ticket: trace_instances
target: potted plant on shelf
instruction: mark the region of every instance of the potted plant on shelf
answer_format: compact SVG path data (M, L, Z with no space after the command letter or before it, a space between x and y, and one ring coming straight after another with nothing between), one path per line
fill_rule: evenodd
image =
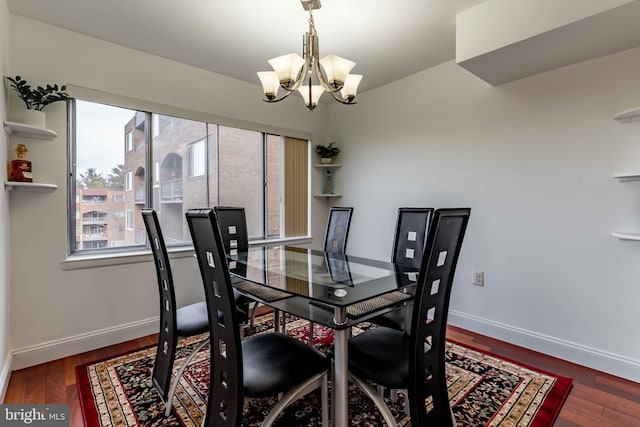
M4 77L10 82L10 86L17 92L19 97L24 103L26 107L22 114L22 119L24 123L41 128L45 128L46 122L46 114L41 110L48 105L55 102L68 100L70 97L66 92L66 86L51 85L47 84L45 87L39 86L32 88L27 82L19 76L14 77L16 78Z
M335 142L331 142L328 146L321 145L317 145L315 150L317 154L321 157L321 163L332 163L333 158L339 154L341 150L337 147L335 147Z

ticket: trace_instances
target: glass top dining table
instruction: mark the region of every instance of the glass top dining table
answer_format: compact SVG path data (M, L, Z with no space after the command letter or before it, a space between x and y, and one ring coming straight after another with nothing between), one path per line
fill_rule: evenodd
M331 253L300 247L280 245L264 245L250 248L248 252L231 253L227 258L231 275L258 286L254 289L273 292L270 298L259 298L260 292L254 293L236 280L234 285L238 291L254 297L271 307L334 329L334 348L335 376L333 380L335 401L333 426L347 426L348 354L347 343L352 326L393 309L412 298L410 289L415 287L418 274L417 269L379 260ZM398 290L407 296L400 304L384 296L397 295ZM367 303L367 310L353 310Z

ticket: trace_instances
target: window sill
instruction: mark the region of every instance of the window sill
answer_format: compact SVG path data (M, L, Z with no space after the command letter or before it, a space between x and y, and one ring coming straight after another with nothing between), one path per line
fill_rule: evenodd
M90 255L69 255L61 264L63 270L75 270L138 263L154 261L150 250L138 250L136 251L126 252L115 254L114 253L99 255L94 254ZM312 242L312 236L305 236L307 237L256 240L250 242L250 246L255 246L267 244L288 244L297 245L308 244ZM176 259L190 257L194 256L193 247L169 248L167 249L170 259Z

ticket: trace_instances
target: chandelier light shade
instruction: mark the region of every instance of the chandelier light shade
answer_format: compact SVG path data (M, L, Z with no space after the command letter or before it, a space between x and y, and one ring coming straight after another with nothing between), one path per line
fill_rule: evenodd
M334 88L338 86L343 85L350 71L355 67L356 63L352 61L333 55L328 55L320 60L320 64L326 73L326 81Z
M292 54L285 55L268 60L269 63L275 71L280 83L286 86L293 84L297 79L298 75L304 64L305 60L297 54L291 53Z
M263 88L266 102L278 102L286 98L292 93L297 91L301 94L307 108L312 111L317 105L323 93L330 93L335 100L344 104L355 104L357 89L363 76L350 73L357 63L331 54L319 60L319 42L313 19L312 10L320 8L320 0L301 0L302 5L309 13L309 31L303 36L303 57L293 53L269 59L268 63L272 66L273 71L263 71L257 73ZM284 94L278 98L278 90L283 88Z
M344 99L349 100L353 100L357 93L357 89L363 76L359 75L350 74L346 76L343 88L341 90L341 94Z
M306 106L311 110L312 110L316 107L321 96L326 90L320 85L314 85L310 86L306 85L302 85L298 90L302 96Z

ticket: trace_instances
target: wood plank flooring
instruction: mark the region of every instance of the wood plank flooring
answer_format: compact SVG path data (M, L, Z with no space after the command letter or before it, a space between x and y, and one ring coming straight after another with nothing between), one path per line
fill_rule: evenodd
M561 427L640 427L640 384L609 375L458 328L448 327L448 337L456 341L563 376L574 378L574 385L555 425ZM83 420L76 385L75 366L113 356L155 344L157 336L153 335L112 346L72 356L13 372L11 376L4 402L6 404L30 403L34 404L47 403L51 404L66 403L70 405L70 427L83 426Z

